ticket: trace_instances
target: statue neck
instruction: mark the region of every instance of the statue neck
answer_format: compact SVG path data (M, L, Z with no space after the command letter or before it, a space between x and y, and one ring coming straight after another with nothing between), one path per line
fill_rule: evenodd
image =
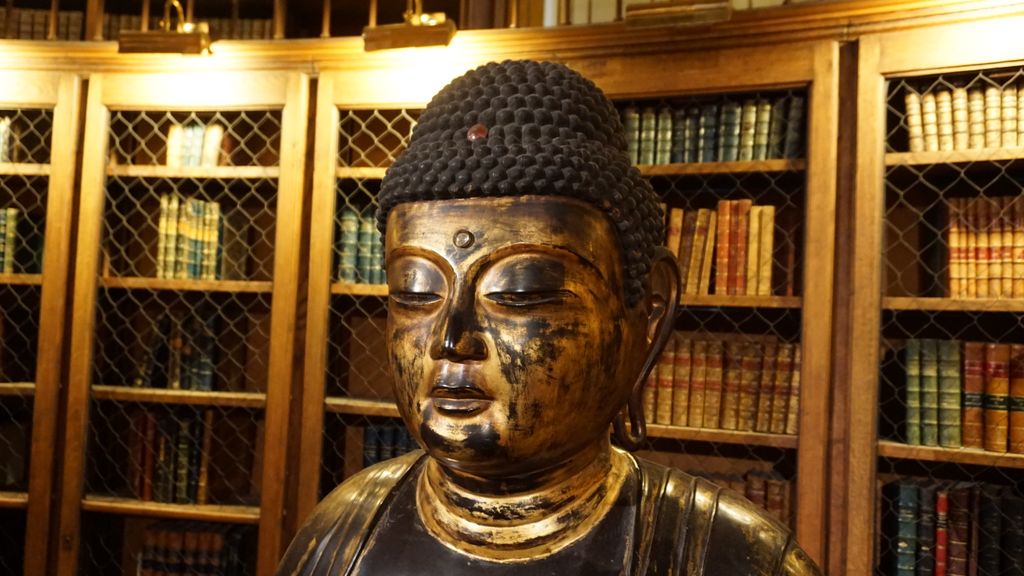
M571 544L590 532L613 506L631 467L631 457L614 448L604 439L565 464L518 486L507 481L493 483L477 478L470 481L464 476L447 469L433 459L428 459L419 478L416 492L417 506L421 520L429 532L442 543L457 551L493 561L508 562L531 560L552 554Z

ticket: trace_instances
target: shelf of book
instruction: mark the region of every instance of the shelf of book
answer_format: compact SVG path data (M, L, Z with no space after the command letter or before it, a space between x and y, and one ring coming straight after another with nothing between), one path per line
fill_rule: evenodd
M734 308L761 308L784 309L800 309L802 305L802 299L798 296L768 296L746 295L724 295L713 294L709 295L679 295L679 306Z
M976 149L954 150L939 150L916 152L890 152L885 155L885 166L924 166L948 164L971 164L988 162L1007 161L1024 159L1024 148L978 148Z
M13 274L0 274L0 285L11 285L34 286L41 286L43 279L41 274L31 274L15 273Z
M396 405L392 402L378 400L331 396L324 398L324 407L327 412L341 414L381 417L388 417L397 418L399 415Z
M782 159L735 161L679 163L658 165L651 164L637 166L643 176L675 176L698 175L733 174L764 173L773 173L802 171L806 169L806 161L802 159L793 159L786 158Z
M104 288L114 289L164 291L198 292L211 293L242 293L269 294L273 292L273 283L269 281L200 280L196 279L176 279L104 276L100 278L99 285Z
M930 446L909 445L898 442L882 440L878 444L878 456L896 459L925 461L932 462L1018 469L1024 469L1024 454L1000 453L975 449L963 448L956 449Z
M23 509L27 507L28 501L28 493L22 492L0 491L0 509Z
M139 388L123 386L94 384L91 389L93 398L99 400L161 404L205 406L216 406L255 409L263 409L266 404L266 394L254 392L209 391Z
M342 282L337 282L331 284L331 294L336 295L361 296L369 296L386 297L388 294L388 286L385 284L365 284Z
M27 397L34 395L35 391L35 383L29 382L7 382L5 383L0 383L0 397L6 396Z
M647 425L648 436L652 438L664 438L690 441L751 446L770 447L782 449L796 449L798 445L798 439L797 435L774 434L716 429L708 429L652 424Z
M0 162L0 176L48 176L51 172L51 168L50 164L38 163L27 163L5 162Z
M107 176L119 177L175 179L219 179L223 180L238 179L277 179L282 172L279 166L214 166L172 167L164 165L110 165L106 171Z
M883 301L883 307L888 310L909 311L944 311L1024 313L1024 299L966 299L915 297L885 297Z
M257 524L260 519L260 510L258 506L195 504L181 504L145 501L133 499L89 494L82 501L82 507L84 511L163 518L247 524Z

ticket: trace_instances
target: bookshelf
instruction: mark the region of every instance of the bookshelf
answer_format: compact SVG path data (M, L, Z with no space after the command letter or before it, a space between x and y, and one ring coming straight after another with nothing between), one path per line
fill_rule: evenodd
M999 422L1008 420L1007 410L998 410L999 381L1009 384L1009 359L1013 344L1021 344L1022 298L1015 293L1013 201L998 200L1022 195L1018 180L1024 156L1017 139L1017 83L1022 76L1024 52L973 43L969 50L927 49L939 38L981 38L1024 23L1018 15L997 21L951 24L904 33L863 36L859 47L856 152L858 162L848 227L856 231L845 255L852 275L844 346L865 352L854 357L836 387L847 391L845 415L850 437L845 475L848 516L843 567L848 574L895 574L898 566L927 570L936 559L930 549L937 506L949 505L949 525L939 529L949 537L950 574L969 556L977 558L982 571L1013 571L999 553L1020 519L1020 470L1024 460ZM1003 115L1003 97L1014 102L1012 114ZM964 540L963 528L977 530L979 536Z
M819 463L824 457L827 422L829 350L831 283L817 283L818 277L831 278L832 223L829 219L834 201L834 113L837 102L834 44L784 44L752 60L750 53L724 49L685 55L689 58L726 58L758 70L759 86L752 87L716 76L701 76L682 69L667 76L652 61L608 56L618 71L612 75L601 68L589 69L589 60L566 61L596 81L622 108L630 104L719 102L728 99L800 95L816 122L799 121L800 147L807 145L791 158L639 166L670 207L716 209L718 200L747 197L789 208L784 216L794 229L778 235L799 254L788 272L781 263L767 294L692 294L682 296L683 310L677 320L678 332L760 343L775 338L798 346L802 354L798 435L662 424L649 417L650 446L642 454L693 471L702 463L710 473L742 475L750 471L790 481L796 495L794 521L801 542L814 556L822 557L825 502L822 497L824 474ZM375 431L394 425L398 414L392 399L385 353L386 285L341 280L344 244L341 238L345 209L368 214L387 166L404 146L419 110L434 92L463 70L503 56L497 52L458 62L417 63L415 76L429 81L398 83L411 70L384 55L366 54L377 82L372 90L356 71L323 72L318 86L312 209L308 306L300 441L302 453L321 455L298 462L298 524L306 517L317 501L347 476L362 468L367 444L376 449ZM774 57L800 63L783 71L764 64ZM549 60L553 55L539 52L520 56ZM814 269L817 280L812 286L803 280Z
M308 78L299 73L221 70L213 73L182 71L93 74L86 106L82 185L70 365L60 530L67 537L56 562L56 574L106 574L149 554L146 542L165 532L193 547L211 537L226 557L239 556L245 573L271 574L281 552L285 462L297 303Z
M0 452L0 572L43 574L52 516L53 471L56 464L53 447L58 428L57 418L63 361L65 300L69 258L71 215L77 146L73 127L78 125L77 103L80 92L79 79L62 73L0 70L0 207L4 211L3 268L0 285ZM29 84L33 90L20 89Z

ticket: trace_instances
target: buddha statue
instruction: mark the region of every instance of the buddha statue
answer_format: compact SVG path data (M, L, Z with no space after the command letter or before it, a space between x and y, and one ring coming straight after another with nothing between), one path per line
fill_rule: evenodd
M641 387L673 329L679 282L678 264L662 244L663 215L656 195L627 158L623 131L614 107L593 83L560 64L522 61L486 64L451 82L426 106L407 149L384 176L379 197L378 226L383 230L389 292L387 350L400 415L422 450L369 467L345 481L320 503L289 546L277 572L278 576L545 575L816 575L821 574L783 525L740 496L687 474L636 458L610 442L612 426L621 445L635 449L644 439Z

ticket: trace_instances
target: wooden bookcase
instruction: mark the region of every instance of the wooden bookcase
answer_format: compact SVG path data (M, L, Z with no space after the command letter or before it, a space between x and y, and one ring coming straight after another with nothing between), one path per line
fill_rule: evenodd
M961 352L959 389L948 397L961 403L948 413L939 412L938 435L963 406L963 342L1024 343L1024 308L1019 297L967 296L959 291L963 251L952 258L950 232L960 203L985 203L986 199L1020 195L1022 147L988 141L967 149L954 141L955 149L910 151L906 92L933 96L960 88L973 89L1015 87L1024 67L1024 53L1019 44L991 40L1012 38L1024 23L1020 15L861 37L857 65L855 194L842 226L850 231L852 241L846 253L851 282L845 307L850 321L836 347L853 351L844 370L837 371L837 389L848 391L844 416L850 436L845 475L847 521L841 545L845 574L896 573L879 564L891 561L896 536L882 526L885 511L896 504L882 496L881 485L894 480L921 479L921 485L962 481L1015 487L1019 495L1024 456L955 446L954 440L939 441L940 445L919 445L907 432L915 426L906 422L918 395L907 385L908 341L924 339L955 341ZM920 396L922 422L927 416L925 390ZM939 127L935 138L948 134ZM945 354L939 347L939 366ZM927 370L922 351L921 370ZM938 127L945 122L938 111Z
M650 448L642 454L692 470L713 467L736 474L750 469L775 470L795 481L795 526L799 540L814 558L824 558L825 494L828 423L835 183L838 94L838 46L830 42L779 44L754 51L726 48L676 53L667 48L656 57L593 53L585 58L560 58L537 45L515 53L515 57L561 60L594 80L612 99L621 102L686 102L756 94L799 93L807 99L806 156L797 159L641 166L669 206L683 207L693 197L694 207L714 207L718 199L762 194L766 202L792 203L799 229L793 236L799 255L796 292L769 296L685 296L677 329L747 335L755 340L771 334L799 344L803 355L798 436L659 425L649 426ZM322 71L318 85L311 230L308 306L300 442L303 459L298 464L298 523L302 522L319 499L347 476L362 468L367 438L373 451L374 434L390 435L398 413L392 400L384 346L387 286L340 281L342 215L346 209L372 215L375 194L387 166L405 145L417 115L431 95L463 71L487 62L511 57L499 47L481 46L482 50L458 52L459 57L408 62L385 55L365 54L359 70L343 69ZM735 62L727 73L710 62ZM664 68L665 58L688 65Z
M63 360L65 310L77 138L80 79L70 74L6 70L0 73L0 118L6 118L0 162L0 207L5 209L5 227L13 210L17 221L12 235L5 230L4 251L5 261L13 255L13 265L0 275L0 444L3 450L0 495L0 572L44 574L51 513L50 496L54 489L53 478Z
M160 519L174 519L254 526L242 537L247 573L270 574L280 556L285 492L285 458L295 339L309 79L302 73L218 70L193 72L92 74L86 112L62 483L57 574L104 574L134 563L141 553L143 533ZM223 127L221 142L209 135ZM180 205L173 233L175 199Z

